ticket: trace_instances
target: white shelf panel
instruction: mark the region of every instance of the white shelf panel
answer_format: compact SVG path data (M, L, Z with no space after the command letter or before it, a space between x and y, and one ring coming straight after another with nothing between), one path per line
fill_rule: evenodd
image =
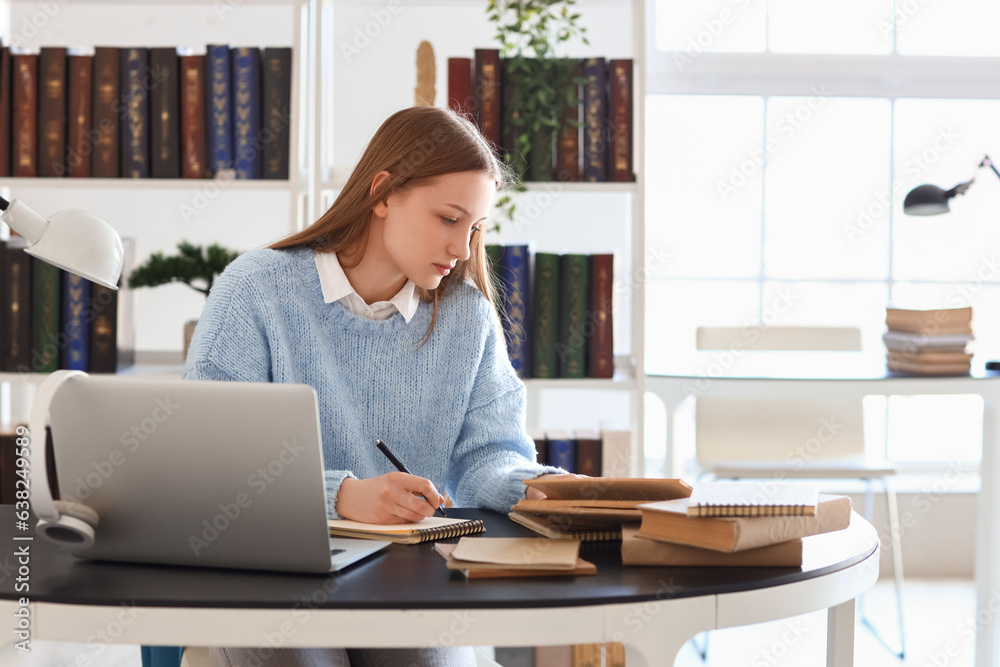
M0 180L0 187L10 188L14 192L31 189L75 188L87 190L131 189L146 190L186 190L194 192L209 190L242 190L286 192L292 188L288 180L240 179L230 178L206 179L127 178L49 178L45 177L21 178L6 177Z
M547 389L570 390L612 390L633 391L636 387L636 383L632 378L610 379L584 378L580 379L568 379L564 378L546 379L529 378L524 380L524 383L529 390L543 390Z

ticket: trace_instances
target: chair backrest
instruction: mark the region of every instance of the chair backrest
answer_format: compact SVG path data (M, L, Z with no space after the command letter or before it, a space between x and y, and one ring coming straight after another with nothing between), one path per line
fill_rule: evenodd
M859 401L807 400L795 401L720 399L705 396L695 399L696 456L700 465L707 468L725 462L767 461L786 466L808 466L809 462L826 463L838 460L854 460L864 458L863 404ZM696 333L698 350L729 349L737 342L747 355L759 351L861 351L861 332L858 328L838 327L773 327L747 330L739 327L699 327Z

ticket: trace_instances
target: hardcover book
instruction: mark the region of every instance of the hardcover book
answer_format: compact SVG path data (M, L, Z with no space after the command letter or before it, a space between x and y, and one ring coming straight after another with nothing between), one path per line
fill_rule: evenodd
M558 378L558 369L556 351L558 339L559 307L559 255L554 253L536 252L534 256L534 277L531 324L532 366L531 376L537 378Z
M500 79L500 57L498 49L475 49L474 91L473 91L475 103L474 110L477 123L485 139L495 147L499 147L501 138L500 134L502 113Z
M216 172L234 169L232 130L231 60L229 45L207 45L206 64L209 87L207 92L209 149L211 171Z
M0 314L0 326L4 330L0 339L1 368L8 372L28 372L31 368L31 316L30 309L31 287L31 257L24 252L25 241L18 237L2 247L3 262L0 280Z
M150 153L149 106L148 87L144 83L149 62L149 49L144 47L120 49L120 72L121 80L120 89L123 109L120 146L121 156L121 176L131 178L148 178L150 174Z
M158 47L150 49L149 53L152 82L149 93L150 109L150 139L151 175L155 178L179 178L181 173L180 164L180 131L179 64L177 49L173 47Z
M532 66L532 59L516 56L500 59L500 93L501 105L500 148L499 152L515 175L523 181L532 180L529 165L531 152L530 143L521 137L525 132L520 108L516 101L516 92L522 89L526 70Z
M530 377L530 358L529 339L527 334L530 323L528 315L530 306L529 292L530 278L530 250L528 245L505 245L502 250L499 275L504 288L503 293L503 321L508 352L512 366L520 378Z
M582 75L582 60L578 60L572 63L573 70L571 76L571 80L563 94L564 98L564 105L563 124L556 143L556 162L555 175L557 180L571 182L580 180L580 163L581 153L580 148L582 95L579 81Z
M636 180L633 168L633 65L632 59L614 59L609 61L609 142L608 148L610 180L617 182L632 182Z
M90 286L90 297L88 311L89 373L115 373L117 369L118 353L117 349L118 291L92 282Z
M576 472L576 443L571 433L563 430L551 430L546 432L548 465L561 468L570 473Z
M622 527L622 564L630 566L758 567L798 567L802 566L803 550L803 542L800 538L765 546L730 553L648 539L638 536L638 525L628 523Z
M0 40L0 177L11 176L11 97L12 87L11 78L12 74L10 48Z
M11 172L14 177L35 177L37 172L37 147L38 53L11 53L12 79L12 122L11 155L12 165Z
M892 307L887 307L885 321L888 329L892 331L908 332L928 335L972 333L972 307L929 309L907 309Z
M289 179L289 160L291 113L291 85L292 49L287 47L268 47L263 50L263 127L271 133L264 138L263 177L267 179Z
M449 109L472 120L474 111L474 101L472 79L472 58L448 57L448 103Z
M205 74L205 57L201 55L185 55L180 57L181 171L182 178L204 178L208 177L206 118L204 106Z
M614 353L613 330L614 317L613 304L614 258L613 254L594 254L589 257L590 289L587 318L589 336L587 337L588 377L599 378L612 378L614 374Z
M62 297L63 307L62 330L64 344L59 368L88 372L89 368L89 323L87 319L87 310L90 300L90 282L78 275L63 271L63 290Z
M31 258L32 272L31 307L31 369L36 372L49 373L59 369L62 270L37 258Z
M561 293L559 301L559 318L556 351L559 378L582 378L586 376L586 350L587 310L589 302L589 260L586 254L567 253L560 256L560 273L559 282Z
M608 181L607 148L608 110L607 87L607 69L604 57L584 59L582 67L582 75L585 80L583 87L583 120L582 133L583 137L582 180L593 182Z
M608 478L628 478L633 476L632 453L632 436L631 431L621 429L601 428L602 450L602 469L601 476Z
M599 432L595 429L574 429L573 434L576 444L576 458L575 473L592 477L600 477L602 473L602 442Z
M65 47L41 47L38 62L38 76L39 80L37 141L38 145L37 176L46 177L64 176L67 172L66 159L66 123L67 95L66 91L67 71L67 51Z
M92 120L93 54L70 52L67 58L67 86L68 108L67 140L68 144L66 153L67 177L89 177L91 173L91 157L94 151L94 140L91 136Z
M94 52L92 103L92 130L93 154L91 160L91 176L101 178L117 178L120 174L120 136L122 123L119 117L123 101L119 98L120 84L120 56L118 47L96 47Z
M261 129L261 98L260 49L253 47L236 47L231 50L233 79L234 119L234 146L236 177L242 179L261 179L263 155L259 144Z

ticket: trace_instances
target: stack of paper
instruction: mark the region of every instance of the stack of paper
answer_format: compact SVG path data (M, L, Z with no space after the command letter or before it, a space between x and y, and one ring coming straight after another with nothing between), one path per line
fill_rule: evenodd
M464 537L456 544L435 543L435 550L445 558L447 569L459 570L468 578L583 575L596 573L596 565L578 558L580 542L572 540L551 540L544 538L482 538Z

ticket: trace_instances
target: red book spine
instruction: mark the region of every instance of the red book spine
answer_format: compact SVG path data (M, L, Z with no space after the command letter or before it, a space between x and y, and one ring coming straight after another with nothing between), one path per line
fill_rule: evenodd
M182 177L187 178L203 178L207 177L206 166L207 148L204 117L205 59L203 55L190 55L180 57L181 95L182 159Z
M12 101L12 159L13 163L12 174L16 177L34 177L36 173L37 143L37 72L38 54L16 54L12 56L13 82Z
M609 60L610 98L610 133L609 151L610 163L610 180L614 182L635 182L635 176L633 169L633 61L629 59Z
M10 176L11 170L11 94L12 90L11 81L11 66L9 46L0 46L0 177Z
M472 58L448 58L448 105L454 112L471 119L474 111L474 102L472 80Z
M595 378L612 378L614 371L613 321L613 254L595 254L590 256L590 298L588 318L593 327L588 342L588 376Z
M94 148L90 135L92 103L91 93L92 83L93 55L70 55L68 59L68 147L66 159L69 177L90 177L90 157Z

